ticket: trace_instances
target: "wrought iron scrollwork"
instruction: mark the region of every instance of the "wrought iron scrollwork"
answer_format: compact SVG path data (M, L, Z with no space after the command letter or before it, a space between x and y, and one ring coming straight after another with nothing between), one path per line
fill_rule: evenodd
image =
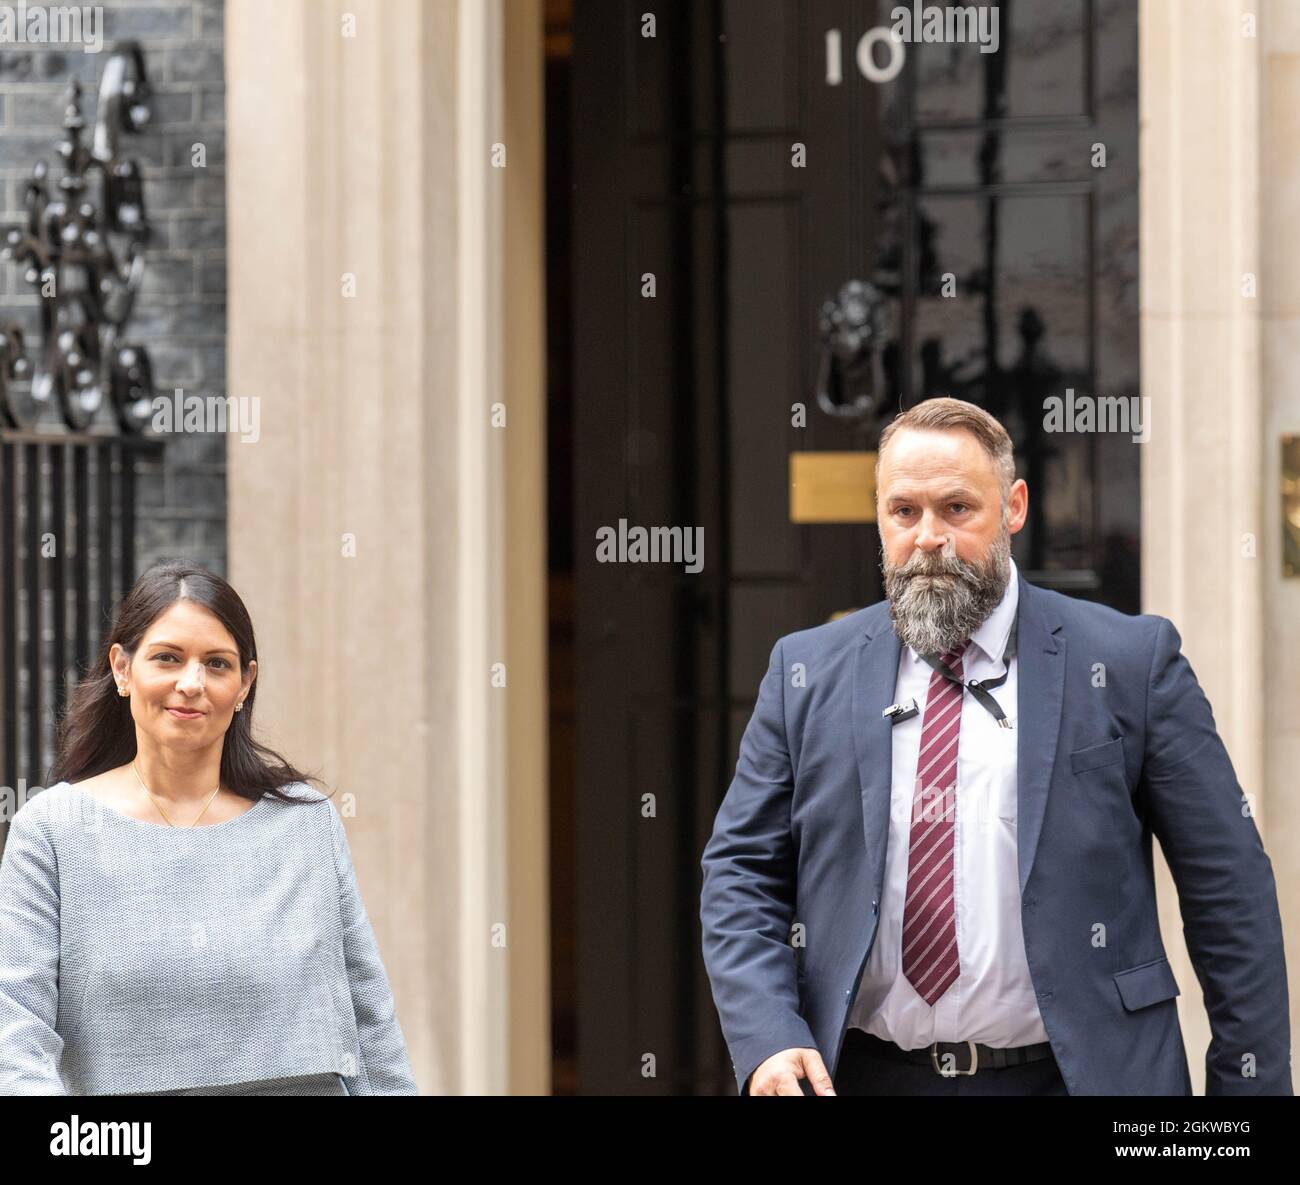
M38 161L24 193L26 226L7 230L0 256L18 264L39 297L41 343L33 362L27 358L22 328L12 323L0 326L0 408L15 428L30 427L48 407L57 404L66 425L77 431L90 425L108 398L122 432L138 433L151 416L152 373L146 348L123 337L145 270L145 250L150 238L139 162L122 156L122 136L140 133L150 121L150 90L140 45L128 41L115 47L101 77L96 123L90 146L85 145L79 81L69 82L63 124L65 136L56 148L65 166L54 196L48 190L46 161Z

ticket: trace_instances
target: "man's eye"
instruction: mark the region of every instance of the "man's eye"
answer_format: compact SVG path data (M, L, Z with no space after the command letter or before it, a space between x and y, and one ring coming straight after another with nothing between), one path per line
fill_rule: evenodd
M950 508L960 507L962 510L966 509L966 504L955 503L950 505Z
M895 514L902 515L908 513L911 509L906 507L901 507L896 509Z

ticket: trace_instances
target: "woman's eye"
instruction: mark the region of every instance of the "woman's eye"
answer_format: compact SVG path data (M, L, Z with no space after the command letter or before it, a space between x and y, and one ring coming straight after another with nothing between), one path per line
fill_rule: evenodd
M222 658L209 659L210 663L217 664L220 669L224 669L229 668L230 664L228 661ZM170 660L176 659L174 655L170 653L165 652L155 656L155 661Z

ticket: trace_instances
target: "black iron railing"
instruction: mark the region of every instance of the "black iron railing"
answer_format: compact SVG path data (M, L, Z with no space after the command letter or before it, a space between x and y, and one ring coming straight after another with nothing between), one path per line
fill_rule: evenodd
M83 675L107 628L113 606L135 578L135 472L142 454L160 452L161 442L139 437L71 433L0 431L0 782L20 793L20 786L42 784L53 761L56 726L68 690Z
M11 320L0 325L0 778L20 805L24 786L43 785L54 759L57 724L68 693L94 656L116 603L135 578L135 476L140 456L162 450L161 440L140 435L150 418L154 392L148 350L124 335L142 279L150 234L140 163L122 153L124 139L142 131L150 119L150 90L141 46L128 41L115 46L103 69L93 132L83 119L80 82L68 84L61 139L55 147L64 167L56 182L41 159L24 191L25 220L4 232L1 255L31 287L36 302L27 326Z

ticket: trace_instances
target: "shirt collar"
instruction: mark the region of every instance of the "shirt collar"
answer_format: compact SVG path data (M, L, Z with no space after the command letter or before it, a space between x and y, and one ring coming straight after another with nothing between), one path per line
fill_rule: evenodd
M1001 600L992 612L971 635L971 642L994 662L1001 660L1017 610L1018 602L1018 571L1014 558L1009 557L1009 578ZM908 645L907 649L915 661L920 661L915 650Z

